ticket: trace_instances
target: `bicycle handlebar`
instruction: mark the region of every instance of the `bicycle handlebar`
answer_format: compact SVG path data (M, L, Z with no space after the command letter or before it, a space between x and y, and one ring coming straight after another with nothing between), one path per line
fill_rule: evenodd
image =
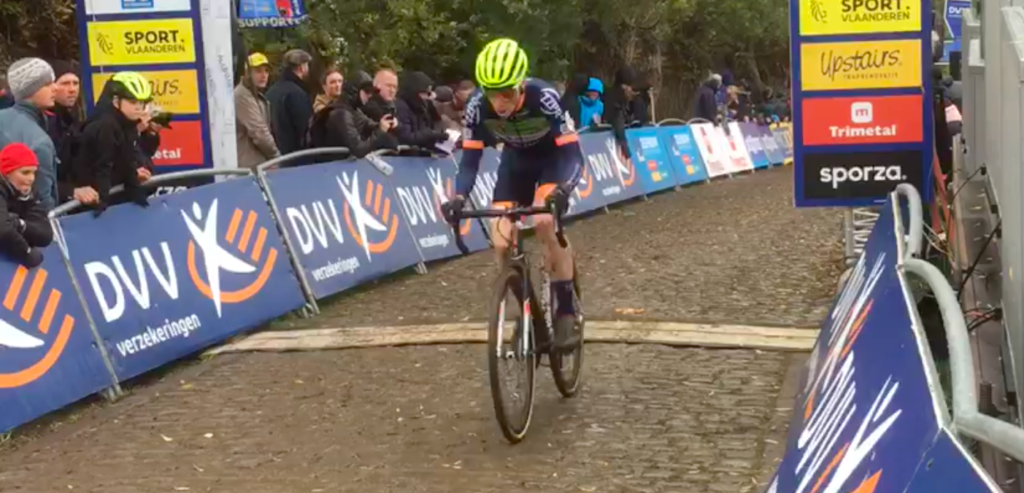
M462 238L460 223L462 219L493 217L518 217L545 214L551 214L554 220L556 236L561 247L566 248L568 244L564 236L561 211L557 211L557 207L553 204L549 206L536 207L536 206L505 209L463 210L457 212L450 222L458 249L465 255L471 253Z

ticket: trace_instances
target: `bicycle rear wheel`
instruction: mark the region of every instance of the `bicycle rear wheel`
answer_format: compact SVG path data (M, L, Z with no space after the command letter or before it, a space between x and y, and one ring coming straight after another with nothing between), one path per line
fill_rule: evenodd
M574 328L579 336L579 342L571 353L558 353L554 351L549 355L552 373L556 386L561 394L567 398L575 396L578 392L581 381L584 349L584 329L585 319L582 304L582 292L579 274L574 262L573 278L576 321Z
M513 444L520 442L525 436L532 418L535 382L536 356L532 330L524 330L530 326L533 298L530 287L524 294L523 274L513 266L501 273L494 286L490 307L490 317L487 348L491 389L496 418L506 439ZM518 386L512 389L502 378L509 372L516 378ZM529 298L529 304L524 305L523 297Z

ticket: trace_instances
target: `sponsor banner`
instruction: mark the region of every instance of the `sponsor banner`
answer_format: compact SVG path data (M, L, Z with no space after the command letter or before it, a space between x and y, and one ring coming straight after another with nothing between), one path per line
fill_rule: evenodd
M570 210L570 214L579 214L598 209L607 205L627 200L643 194L642 184L637 178L638 174L631 160L622 158L612 132L580 133L580 141L586 161L582 177L576 189L574 207Z
M772 130L766 126L762 126L757 128L761 133L762 144L770 164L775 165L782 164L785 158L785 152L780 146Z
M792 136L792 130L789 124L780 124L771 130L780 147L784 152L784 164L792 164L794 156L794 148Z
M802 91L897 88L922 87L922 60L921 39L906 40L860 41L829 43L804 43L800 45Z
M383 158L395 171L389 178L399 205L424 261L432 261L456 256L461 254L456 245L452 227L445 221L440 205L453 195L456 169L448 158L430 158L406 157L404 158ZM478 221L464 220L461 226L461 234L466 245L472 252L487 249L489 245Z
M114 384L113 377L107 370L58 247L54 244L44 250L44 261L41 266L30 270L0 258L0 294L3 300L0 312L0 432L5 432Z
M191 11L191 0L84 0L85 14L90 16L97 15L120 14L133 14L163 12Z
M631 155L631 159L639 172L644 193L652 193L674 187L677 183L666 154L660 142L657 128L651 127L650 128L630 129L626 130L626 136Z
M899 489L900 493L970 492L975 493L1002 493L1002 489L995 483L962 445L947 430L943 430L934 444L921 461L920 466L907 489Z
M945 0L944 19L947 30L949 34L944 45L944 53L941 62L945 63L949 63L949 53L952 51L961 51L962 35L962 26L963 10L972 8L970 0Z
M677 181L680 186L692 183L706 181L708 176L691 128L687 126L658 127L658 133L662 141L663 148L667 151L668 160L672 163Z
M760 169L769 167L771 163L763 145L761 128L754 123L739 123L738 125L743 138L743 142L754 168Z
M481 161L474 187L470 195L476 209L487 209L491 207L493 200L493 194L497 180L497 172L500 162L500 152L490 147L484 149L483 157ZM461 156L460 153L453 156L454 162L459 164Z
M154 97L154 105L165 111L178 115L187 114L198 114L200 110L197 70L172 70L170 71L144 71L140 72L150 83ZM98 100L107 81L113 76L114 72L93 73L92 78L94 103Z
M861 34L899 32L915 32L921 30L921 10L922 2L918 0L800 0L799 33L804 36L821 35Z
M882 152L851 152L805 153L796 174L803 177L803 198L810 199L851 200L861 203L882 201L899 183L909 183L921 191L923 184L922 165L923 156L919 149Z
M713 178L731 173L732 169L727 150L728 146L721 128L708 123L697 123L689 126L692 130L696 144L707 172L708 178Z
M416 264L421 258L402 212L397 196L385 177L366 160L335 162L274 170L266 173L266 181L277 205L282 225L289 237L315 296L319 299Z
M295 27L307 19L307 12L304 0L239 0L238 7L238 19L240 27L271 28Z
M921 142L923 138L922 95L902 95L896 96L818 98L805 98L802 103L803 113L803 144L807 146L830 145L909 143Z
M147 209L131 203L113 207L98 218L86 213L60 218L74 271L89 309L121 381L163 365L303 306L304 300L272 215L254 178L236 178L210 186L152 198Z
M912 324L911 304L905 297L897 270L897 238L891 200L886 204L850 277L823 323L816 346L809 359L789 429L786 452L774 480L766 491L773 493L850 492L902 492L913 476L922 457L940 432L935 409Z
M189 18L174 19L91 22L87 23L90 62L92 66L144 65L152 64L191 63L196 61L195 40L193 30L193 20Z
M717 130L727 147L725 147L732 173L755 169L749 153L746 148L743 135L740 129L738 122L729 122L727 128L718 127Z
M160 170L159 168L186 166L203 166L205 156L202 135L202 121L172 121L170 129L160 131L160 145L153 159L155 167L160 171L165 172L169 170Z

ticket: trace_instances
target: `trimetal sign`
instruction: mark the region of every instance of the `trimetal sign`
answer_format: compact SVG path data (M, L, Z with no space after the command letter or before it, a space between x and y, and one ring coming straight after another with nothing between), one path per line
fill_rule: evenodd
M808 146L825 145L906 143L920 142L923 138L922 99L920 95L895 96L820 98L804 98L803 103L803 143Z

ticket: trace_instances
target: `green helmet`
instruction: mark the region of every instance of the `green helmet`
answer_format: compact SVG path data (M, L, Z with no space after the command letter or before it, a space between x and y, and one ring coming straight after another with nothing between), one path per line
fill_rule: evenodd
M507 38L499 38L488 43L477 57L475 71L477 82L483 89L503 89L512 87L517 85L526 79L529 67L528 56L515 40Z
M152 90L148 81L140 74L136 72L119 72L112 77L111 82L116 84L113 89L113 95L133 100L146 102L152 100Z

